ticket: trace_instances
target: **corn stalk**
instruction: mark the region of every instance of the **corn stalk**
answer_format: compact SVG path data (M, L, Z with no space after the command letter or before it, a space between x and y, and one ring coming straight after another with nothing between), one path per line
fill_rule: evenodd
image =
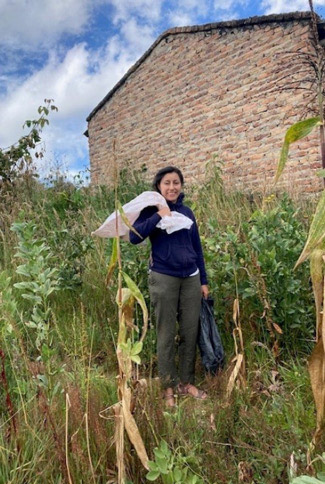
M316 344L308 362L308 366L314 398L316 406L317 417L316 430L314 435L312 444L315 445L321 436L325 413L325 189L320 199L310 228L308 237L304 248L297 262L295 267L310 257L310 269L316 309Z
M239 300L238 297L234 300L233 307L233 320L235 327L233 331L233 335L235 351L235 355L232 361L235 365L229 378L226 391L226 398L228 402L233 391L236 381L242 388L246 388L246 375L244 351L244 344L242 330L241 328Z
M316 345L309 360L308 367L316 407L317 417L316 428L311 445L315 446L321 435L325 414L325 283L324 279L325 269L325 190L323 190L315 212L304 248L295 266L295 268L307 259L310 259L310 267L316 310ZM319 126L324 127L320 117L302 121L291 126L287 132L283 145L275 179L275 184L280 177L286 163L288 155L290 143L302 138L311 132L315 126Z
M124 484L126 480L125 463L124 459L125 431L144 467L149 470L148 463L149 459L137 425L131 411L133 400L133 388L135 383L133 365L141 363L140 356L148 322L148 313L144 298L136 284L127 274L123 272L120 242L118 230L118 212L122 215L124 221L127 220L118 198L118 182L117 165L115 157L115 141L113 147L115 171L115 201L116 223L116 236L113 241L113 247L106 280L108 285L115 268L118 268L118 284L116 300L118 308L118 317L119 327L116 352L119 370L117 381L118 401L113 408L115 416L115 433L116 453L118 472L118 484ZM133 317L135 302L139 304L142 309L143 317L143 325L141 337L138 341L134 342L134 331L140 331L133 325ZM123 288L123 281L128 286Z

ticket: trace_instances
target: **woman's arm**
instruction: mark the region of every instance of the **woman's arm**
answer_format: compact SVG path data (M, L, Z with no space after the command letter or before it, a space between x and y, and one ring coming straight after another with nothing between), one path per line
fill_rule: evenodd
M135 245L140 243L151 234L151 233L156 227L157 223L161 220L161 216L158 212L156 207L150 206L142 210L139 216L133 225L134 229L143 237L141 238L130 230L130 242Z

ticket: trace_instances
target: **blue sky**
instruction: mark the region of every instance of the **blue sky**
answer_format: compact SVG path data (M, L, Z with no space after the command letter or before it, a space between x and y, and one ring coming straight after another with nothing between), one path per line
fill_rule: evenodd
M46 155L39 168L42 173L59 165L71 175L89 166L87 138L82 135L87 128L86 117L98 103L164 30L177 26L194 25L253 16L301 10L308 10L308 0L153 0L0 0L0 147L5 148L15 142L23 132L22 127L24 120L36 117L37 107L43 103L44 98L53 98L59 111L51 114L50 125L43 133ZM325 0L314 0L315 11L325 18Z

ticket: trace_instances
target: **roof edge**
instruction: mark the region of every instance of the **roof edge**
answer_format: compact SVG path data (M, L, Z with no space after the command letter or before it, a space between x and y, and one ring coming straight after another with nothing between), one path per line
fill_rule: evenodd
M175 35L185 33L194 33L207 31L220 28L236 28L244 26L278 22L278 23L287 22L294 20L308 20L312 18L312 14L309 10L304 12L294 12L279 14L273 14L261 16L256 16L243 19L234 20L211 23L200 25L170 28L162 33L142 56L129 69L126 73L120 80L97 105L91 112L86 119L88 123L99 110L125 82L128 77L137 69L163 39L170 35Z

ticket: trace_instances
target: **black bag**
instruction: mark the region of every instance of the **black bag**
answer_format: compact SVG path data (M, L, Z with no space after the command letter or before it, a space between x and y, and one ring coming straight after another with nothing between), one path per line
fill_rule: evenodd
M225 356L220 336L214 319L213 308L214 301L210 298L206 299L202 298L200 314L200 323L198 343L201 355L203 365L206 371L214 375L217 373L218 369L223 366Z

